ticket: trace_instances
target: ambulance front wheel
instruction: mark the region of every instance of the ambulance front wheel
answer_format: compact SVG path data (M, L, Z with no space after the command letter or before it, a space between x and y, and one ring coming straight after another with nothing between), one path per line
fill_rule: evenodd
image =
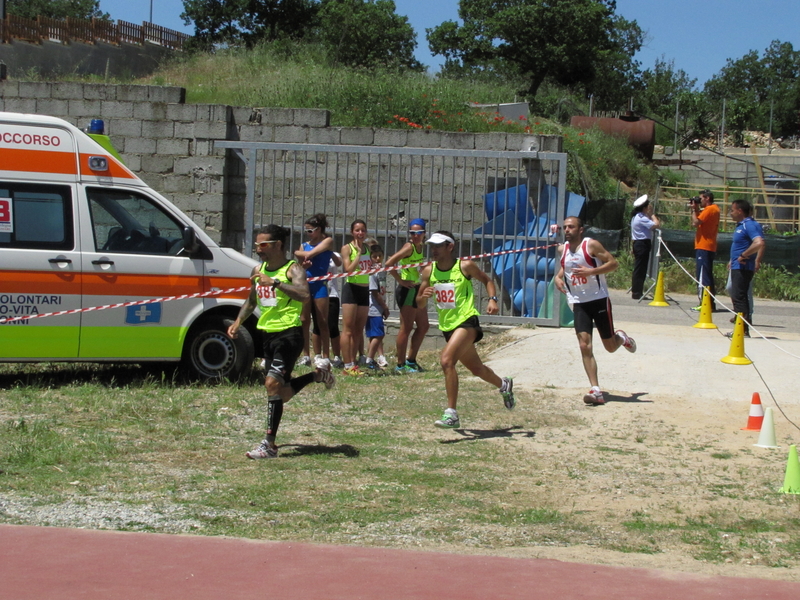
M237 339L231 339L226 333L229 326L233 323L233 319L221 317L211 317L196 325L193 329L184 354L184 362L189 373L195 377L206 380L219 380L223 379L236 380L248 372L252 365L255 353L253 338L246 328L239 328Z

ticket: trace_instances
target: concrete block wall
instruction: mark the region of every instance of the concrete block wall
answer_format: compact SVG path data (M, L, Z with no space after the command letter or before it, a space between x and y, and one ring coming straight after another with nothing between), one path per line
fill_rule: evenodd
M107 134L129 168L152 187L185 212L214 239L226 245L240 246L244 228L245 167L235 153L215 148L214 141L225 140L350 145L519 151L529 149L557 152L562 150L560 137L497 133L479 134L429 131L342 127L330 127L330 113L326 110L282 108L255 108L205 104L185 104L185 89L175 87L95 84L72 82L0 81L0 111L54 115L84 129L93 118L105 120ZM416 180L417 187L435 187L432 197L448 197L454 193L453 186L462 180L457 164L454 173L436 172L432 180ZM299 179L278 184L288 186L290 196L301 194L308 184ZM324 181L315 183L334 191L336 178L334 174ZM456 190L462 198L471 197L472 191ZM419 197L419 189L410 191L409 198Z
M697 165L683 165L680 169L687 177L687 182L703 186L716 186L735 181L739 186L758 187L759 183L757 171L754 165L754 157L749 149L726 149L724 156L705 150L686 150L668 157L661 155L654 155L654 159L665 158L676 159L680 157L685 161L697 161ZM776 175L771 169L800 179L800 150L777 150L767 154L767 149L759 149L757 159L763 170L765 176ZM679 170L677 166L662 167L662 169Z

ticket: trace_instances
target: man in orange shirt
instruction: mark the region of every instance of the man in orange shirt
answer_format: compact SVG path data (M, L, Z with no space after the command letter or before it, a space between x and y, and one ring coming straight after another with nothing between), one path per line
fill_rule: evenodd
M713 297L716 293L713 275L713 263L717 247L717 237L719 228L720 214L719 208L714 202L713 192L705 190L699 195L699 202L690 202L690 206L692 225L696 230L695 240L696 278L700 283L698 287L698 296L701 304L704 287L708 287L712 297L712 311L716 309ZM699 311L702 307L699 305L692 310Z

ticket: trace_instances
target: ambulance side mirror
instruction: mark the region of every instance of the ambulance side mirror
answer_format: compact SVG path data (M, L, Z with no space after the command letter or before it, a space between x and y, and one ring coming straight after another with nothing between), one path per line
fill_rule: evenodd
M190 256L195 254L199 249L200 245L197 240L196 233L194 229L190 227L184 227L183 232L183 246L185 250Z

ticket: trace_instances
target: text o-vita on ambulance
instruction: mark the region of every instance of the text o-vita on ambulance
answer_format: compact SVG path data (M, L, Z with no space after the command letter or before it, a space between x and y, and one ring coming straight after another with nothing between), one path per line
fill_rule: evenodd
M251 367L260 342L254 319L247 323L235 341L225 333L249 292L249 275L257 262L233 250L219 246L176 207L145 184L123 164L105 136L92 136L58 118L0 112L0 362L68 361L107 362L181 361L189 372L203 378L237 377ZM223 294L168 301L173 297L209 293L216 290L235 290ZM157 301L136 305L124 305L153 298ZM97 310L113 303L122 307ZM64 313L57 316L35 317L49 313Z

